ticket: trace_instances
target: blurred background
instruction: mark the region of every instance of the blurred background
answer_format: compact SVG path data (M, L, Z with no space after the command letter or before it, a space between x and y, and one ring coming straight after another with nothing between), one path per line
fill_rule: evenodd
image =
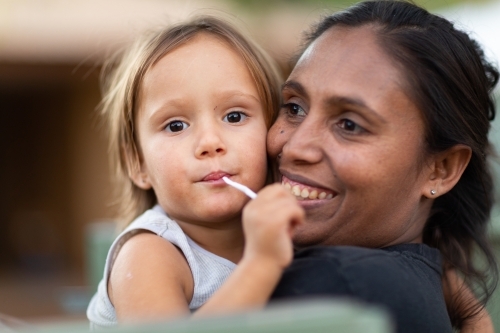
M302 32L322 15L345 7L356 1L258 0L216 0L200 1L152 0L0 0L0 207L0 312L33 323L83 321L87 303L102 273L102 260L113 232L112 221L114 214L104 131L95 110L100 100L99 75L103 61L126 44L143 30L180 20L194 13L222 12L234 17L275 57L286 75L290 69L287 61L299 47ZM464 29L472 33L485 48L489 58L500 64L500 1L422 0L416 2L431 10L454 20ZM494 212L492 238L500 234L500 213ZM495 124L491 139L500 147L499 125ZM491 315L500 317L500 305L490 308Z

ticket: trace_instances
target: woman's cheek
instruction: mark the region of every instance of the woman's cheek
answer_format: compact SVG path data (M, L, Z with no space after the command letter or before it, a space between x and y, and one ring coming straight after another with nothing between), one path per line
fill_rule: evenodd
M269 131L267 137L267 152L271 159L275 159L282 151L284 146L291 136L293 134L294 130L293 126L289 126L286 122L279 118L278 118Z

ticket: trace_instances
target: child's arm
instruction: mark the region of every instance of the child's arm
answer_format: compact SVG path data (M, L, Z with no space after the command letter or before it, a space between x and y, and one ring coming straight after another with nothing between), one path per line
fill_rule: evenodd
M445 273L444 279L447 281L443 284L445 299L448 305L453 302L457 302L456 306L459 312L467 311L472 306L479 306L477 298L470 289L458 275L456 271L452 269L448 269ZM487 310L483 307L478 313L473 316L466 319L463 324L460 332L465 333L494 333L494 329L493 324Z
M171 243L152 233L146 232L134 236L125 243L118 254L113 266L108 283L108 293L116 311L118 322L121 323L163 319L189 315L188 300L192 298L193 281L189 265L181 252Z
M246 205L243 212L243 223L245 238L245 245L243 257L237 267L224 284L194 315L199 316L228 313L264 307L282 275L284 268L290 264L293 258L293 247L291 236L293 229L303 221L305 214L293 195L279 184L273 184L260 191L257 197Z
M280 185L276 184L267 187L260 192L257 198L248 203L243 212L243 223L246 242L243 257L234 271L219 290L199 309L195 312L195 316L229 313L264 306L279 280L283 270L291 261L293 256L293 247L291 239L291 232L294 226L302 222L305 214L294 197ZM192 298L193 279L187 262L181 252L172 244L153 234L144 232L131 238L123 245L113 265L108 286L108 291L120 323L128 322L163 319L189 315L188 301Z

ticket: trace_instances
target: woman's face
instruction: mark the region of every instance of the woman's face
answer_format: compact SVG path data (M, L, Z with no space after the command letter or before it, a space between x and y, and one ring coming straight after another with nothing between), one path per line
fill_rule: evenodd
M282 181L299 199L307 214L307 222L298 229L293 239L297 246L342 244L372 247L382 247L405 242L421 242L422 230L430 210L431 202L422 196L428 189L429 170L425 158L424 123L420 112L405 94L402 74L393 62L377 44L371 27L357 28L332 28L319 37L303 54L283 88L283 107L277 120L268 134L268 149L270 156L278 159Z

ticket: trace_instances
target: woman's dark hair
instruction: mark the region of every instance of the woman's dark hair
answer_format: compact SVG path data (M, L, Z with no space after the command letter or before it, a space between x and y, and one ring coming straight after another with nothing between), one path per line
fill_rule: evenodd
M499 78L498 70L487 62L479 45L465 33L456 29L451 22L406 1L366 1L322 19L307 38L306 47L326 31L335 26L350 27L371 26L379 44L401 70L407 81L407 94L422 112L426 126L426 137L428 153L432 154L446 150L458 144L466 145L472 149L472 157L460 180L451 191L435 199L430 216L423 231L423 242L440 250L443 256L445 269L453 268L461 273L467 285L475 291L481 302L472 304L465 309L454 307L458 302L453 302L448 310L454 327L460 327L464 319L477 313L490 297L498 282L498 269L487 234L487 227L493 202L493 180L486 161L490 151L488 136L491 121L495 116L495 107L492 92ZM478 251L486 260L486 265L480 265L477 257Z

